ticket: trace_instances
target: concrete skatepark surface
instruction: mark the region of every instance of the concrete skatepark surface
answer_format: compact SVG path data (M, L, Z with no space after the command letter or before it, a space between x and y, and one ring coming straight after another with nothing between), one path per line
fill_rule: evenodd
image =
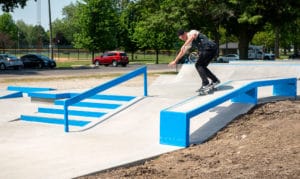
M90 129L83 132L74 130L69 133L64 133L61 126L15 121L21 114L28 113L34 113L39 103L32 103L28 97L0 100L1 112L0 148L1 162L1 169L0 178L45 178L70 178L155 156L164 153L178 149L178 147L167 146L159 144L159 111L178 102L195 95L195 90L200 87L199 78L192 65L184 65L177 76L171 75L165 75L160 77L149 86L149 96L129 107L125 110L113 116L104 122ZM261 63L257 64L253 62L249 64L241 64L225 65L221 64L211 65L211 68L220 78L224 82L228 80L252 80L266 78L293 77L299 78L300 68L299 64L275 63ZM190 137L192 143L200 143L205 140L210 136L225 125L236 116L249 110L253 106L242 104L234 104L227 102L219 106L192 119L191 124L191 132ZM143 91L138 87L122 87L123 89L117 88L112 89L107 93L123 92L130 95L134 94L138 91ZM263 97L270 95L270 88L264 88L260 90L260 96ZM209 100L211 96L205 96L200 100Z

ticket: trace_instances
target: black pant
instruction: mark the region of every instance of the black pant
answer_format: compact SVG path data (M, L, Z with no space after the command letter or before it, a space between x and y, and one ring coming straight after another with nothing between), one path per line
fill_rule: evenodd
M202 85L204 86L209 84L209 82L208 78L209 78L214 82L218 81L218 79L207 67L211 61L217 54L217 48L215 47L212 48L207 50L204 50L200 51L199 56L199 58L195 65L196 68L202 80Z

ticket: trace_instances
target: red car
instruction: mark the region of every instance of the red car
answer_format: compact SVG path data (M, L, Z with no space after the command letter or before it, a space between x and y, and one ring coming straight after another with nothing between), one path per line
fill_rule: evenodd
M123 66L124 68L129 62L128 57L126 53L121 51L110 51L106 52L100 56L96 56L93 60L93 64L97 65L103 65L107 66L111 64L115 67L119 65Z

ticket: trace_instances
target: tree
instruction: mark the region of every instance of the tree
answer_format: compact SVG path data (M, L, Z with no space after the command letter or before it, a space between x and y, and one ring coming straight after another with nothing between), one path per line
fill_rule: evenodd
M225 21L221 24L228 30L229 33L237 36L239 40L240 59L246 59L248 55L248 47L249 43L257 32L261 31L264 27L266 23L272 24L275 30L276 40L275 47L275 51L278 55L279 44L278 41L280 32L280 28L293 19L299 17L299 1L289 0L285 1L277 0L266 0L262 1L258 0L251 1L245 0L232 0L225 3L227 7L232 10L232 14L229 19Z
M138 9L133 8L135 7L133 2L129 2L127 3L123 2L122 5L123 8L122 9L119 19L119 24L120 24L118 32L119 42L120 47L122 47L126 50L125 51L131 52L131 59L134 59L134 53L138 50L138 46L136 42L134 42L133 38L134 30L137 20L138 17L137 12L138 14Z
M13 47L14 43L13 43L17 38L17 27L14 22L11 15L9 13L5 13L1 15L0 16L0 30L1 36L0 41L2 49L3 48L9 48Z
M247 59L248 57L248 50L249 44L256 32L260 31L264 26L265 22L265 20L260 12L262 11L261 7L256 3L259 3L255 1L239 0L231 0L233 1L228 1L225 3L227 7L227 8L231 10L228 18L222 22L222 24L226 29L229 34L233 34L234 35L238 38L239 42L239 51L240 59Z
M291 24L295 24L296 20L299 19L300 13L300 1L290 0L280 1L282 0L264 0L266 1L262 1L262 3L264 7L268 7L264 12L263 10L264 16L267 20L273 27L275 31L275 45L274 43L275 49L274 48L276 57L279 57L279 47L280 35L283 30L286 29L285 27Z
M31 32L30 36L34 38L32 38L32 43L31 45L36 47L37 48L42 48L45 44L49 44L49 39L47 34L44 28L41 25L37 25L33 27Z
M271 49L274 49L274 43L275 37L274 33L275 33L273 28L271 24L269 23L267 23L264 27L263 31L260 31L255 34L252 40L252 44L257 45L263 45L264 47L264 51L268 51L267 52L271 51Z
M159 63L158 55L160 49L173 49L175 42L177 41L176 32L179 27L181 20L175 21L177 14L172 16L172 12L176 12L177 6L174 6L175 2L170 0L164 1L160 1L158 0L154 1L142 0L136 3L135 8L140 14L139 18L136 23L132 37L135 42L137 42L138 46L143 49L147 48L154 49L156 53L156 59L155 63Z
M13 11L14 7L15 8L21 7L22 8L26 6L26 2L29 0L0 0L0 5L3 11L6 12Z
M18 48L23 47L28 47L29 44L27 38L28 40L28 36L29 32L28 34L30 27L27 25L26 25L24 21L20 20L16 22L16 25L18 30L17 34L18 32Z
M71 3L63 8L62 12L63 14L63 18L61 19L57 19L52 23L53 33L57 35L58 33L61 38L65 39L63 45L71 45L73 41L73 37L75 33L79 33L79 29L77 28L75 23L76 19L76 14L79 8L79 4L77 3L75 4Z
M100 50L102 51L115 49L117 46L117 32L118 28L117 13L116 8L112 0L83 0L83 3L79 4L79 9L76 15L76 26L79 30L79 32L74 34L74 44L76 48L84 48L92 51L92 59L94 56L94 52Z
M295 21L291 23L289 27L291 28L289 35L291 35L291 45L293 45L294 49L294 54L299 54L300 44L300 17L298 17Z

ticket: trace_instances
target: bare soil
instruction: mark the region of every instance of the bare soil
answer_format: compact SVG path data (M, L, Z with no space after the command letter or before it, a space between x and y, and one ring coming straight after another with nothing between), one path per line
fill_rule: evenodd
M296 178L300 179L300 99L297 100L290 100L273 102L259 105L245 115L239 117L221 131L220 131L210 140L202 144L190 146L190 147L162 155L154 159L144 161L143 163L128 167L122 167L85 176L79 179L118 178L187 178L203 178L207 179L224 178L263 178L282 179L286 178L291 179Z

